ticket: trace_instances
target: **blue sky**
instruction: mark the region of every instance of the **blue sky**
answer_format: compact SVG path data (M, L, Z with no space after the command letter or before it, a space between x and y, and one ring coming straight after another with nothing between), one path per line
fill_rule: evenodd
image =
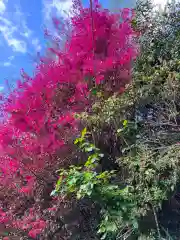
M6 90L5 81L7 79L10 85L13 86L20 75L20 69L23 68L30 74L32 74L34 66L33 65L35 57L37 52L43 53L44 48L45 50L45 42L43 34L43 27L46 26L51 29L51 18L52 14L56 14L58 16L65 16L64 10L69 10L72 4L71 0L0 0L0 92L4 87ZM115 6L124 7L131 7L135 5L135 0L101 0L101 2L105 8L115 9L114 5ZM87 5L89 1L87 0L83 0L83 4ZM158 1L163 1L161 0L155 0Z

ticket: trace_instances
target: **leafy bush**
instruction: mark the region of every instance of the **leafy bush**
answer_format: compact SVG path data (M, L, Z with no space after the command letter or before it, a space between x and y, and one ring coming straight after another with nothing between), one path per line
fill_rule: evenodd
M99 227L98 233L102 234L101 239L110 238L124 228L128 227L128 220L133 221L133 224L137 224L135 220L130 218L134 216L127 216L130 214L133 207L132 196L129 190L129 186L123 187L121 188L117 185L112 185L111 180L115 175L115 171L109 171L97 172L96 170L99 164L100 160L103 156L98 149L94 145L87 142L85 138L86 136L86 128L82 132L81 137L75 140L75 144L78 144L81 150L89 154L88 158L83 167L70 166L70 169L67 170L63 169L59 170L60 174L59 180L58 180L55 191L52 192L53 195L59 193L64 196L71 194L76 194L77 199L88 197L92 199L95 203L101 205L101 214L103 217Z

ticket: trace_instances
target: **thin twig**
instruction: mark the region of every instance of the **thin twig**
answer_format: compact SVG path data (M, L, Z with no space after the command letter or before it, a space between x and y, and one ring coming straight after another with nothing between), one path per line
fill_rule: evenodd
M152 208L154 216L155 221L158 234L159 238L159 240L161 240L161 237L159 225L156 212L154 207L151 203L152 207Z
M93 14L93 5L92 0L90 0L90 4L91 18L91 22L92 26L91 24L92 30L92 36L93 50L93 57L94 55L94 50L95 52L94 46L94 42L95 44L94 39L95 41L94 36L94 27Z
M93 5L92 0L90 0L90 6L91 16L91 20L92 34L92 38L93 50L92 48L93 54L93 59L95 55L95 40L94 31L95 29L94 28L93 13ZM96 80L95 82L95 88L96 86ZM95 71L95 66L94 69Z

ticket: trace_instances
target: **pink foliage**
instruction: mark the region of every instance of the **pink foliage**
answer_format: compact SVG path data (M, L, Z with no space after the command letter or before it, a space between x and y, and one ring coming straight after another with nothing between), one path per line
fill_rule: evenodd
M27 231L28 231L28 235L33 238L36 239L36 236L40 234L45 228L46 226L46 222L38 217L38 212L34 209L30 209L29 214L28 216L25 216L21 219L19 219L12 221L12 226L15 226L13 227L21 229Z
M9 217L8 217L6 212L4 212L1 208L0 210L0 224L4 223L8 223L9 221Z
M3 103L4 113L9 116L0 128L0 143L1 147L0 154L0 178L1 184L14 189L20 194L28 194L32 192L36 181L36 177L43 172L46 167L54 165L58 159L53 156L58 152L63 150L76 134L78 129L78 122L73 115L90 108L92 103L91 88L96 85L104 91L117 92L123 93L125 86L131 79L131 63L135 58L137 54L137 49L133 41L133 37L136 34L131 27L130 22L133 16L131 10L126 9L118 14L113 14L106 10L102 9L95 0L92 12L89 8L84 8L80 5L78 6L79 12L71 18L71 32L70 36L66 41L65 46L62 50L51 48L48 50L57 56L57 60L43 59L36 69L34 76L31 78L22 71L22 76L23 80L19 81L17 87ZM14 224L17 228L25 229L29 229L29 235L35 238L45 227L45 223L40 219L31 224L27 217L27 222L15 221ZM0 221L7 221L6 217L3 212L0 212ZM53 19L56 26L60 24L59 20Z

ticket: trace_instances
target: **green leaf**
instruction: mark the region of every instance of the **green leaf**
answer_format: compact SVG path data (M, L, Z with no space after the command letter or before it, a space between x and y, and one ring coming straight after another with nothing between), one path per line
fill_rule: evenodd
M117 129L117 133L119 133L123 131L123 129Z
M124 127L127 126L128 122L129 121L125 120L124 119L123 124Z
M106 230L110 232L116 232L117 230L117 225L116 224L111 222L107 227L107 229Z
M78 142L79 144L79 138L77 138L74 142L75 146Z
M104 240L106 238L107 234L108 233L104 233L101 238L101 240Z
M134 19L131 21L132 27L136 27L137 25L137 21L138 20Z
M85 150L87 152L92 152L93 151L93 147L86 147Z
M106 215L105 220L106 221L108 221L109 217L110 216Z
M95 88L94 87L91 91L91 92L93 95L97 95L97 89Z
M81 133L81 137L84 138L87 132L87 128L84 128Z
M87 132L87 128L84 128L81 133L81 137L84 138L84 136L85 136Z
M53 190L50 195L51 196L57 196L58 194L56 190Z
M108 175L108 172L106 171L104 172L103 172L96 177L99 179L107 179Z
M137 220L133 220L133 222L132 223L134 228L137 229L138 229L138 224Z
M106 231L106 227L105 229L104 225L100 227L98 231L98 233L104 233Z
M84 176L86 180L86 181L91 179L93 176L91 172L85 172Z
M87 193L88 196L91 196L92 194L92 190L88 190Z
M78 200L82 198L82 194L79 192L77 192L77 198Z
M85 166L85 167L89 167L92 163L91 161L86 161Z
M96 154L91 155L89 156L87 162L86 160L85 166L88 167L91 165L94 165L92 164L99 160L98 155Z
M85 142L80 146L83 148L90 146L89 145L89 143Z
M77 180L74 176L69 182L68 180L68 184L71 186L74 186L72 185L76 184Z
M56 191L59 191L61 184L62 180L62 176L60 176L57 182L56 187Z

